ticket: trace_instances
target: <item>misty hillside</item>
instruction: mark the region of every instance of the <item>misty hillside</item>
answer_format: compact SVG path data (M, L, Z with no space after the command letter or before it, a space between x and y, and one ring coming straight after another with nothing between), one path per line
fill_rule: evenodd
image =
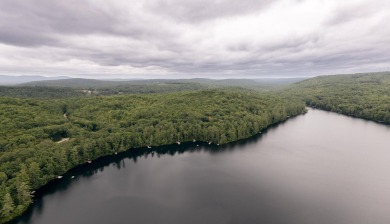
M0 85L16 85L30 82L39 81L58 80L69 79L70 77L63 76L53 77L35 76L14 76L0 75Z
M217 87L221 86L228 87L235 87L254 88L252 89L261 88L269 88L278 86L282 86L297 82L303 80L303 78L279 78L249 79L207 79L203 78L187 79L159 79L137 80L120 80L116 81L110 80L85 79L77 78L72 78L70 79L52 80L40 81L36 81L25 83L24 82L23 86L37 86L60 87L67 87L79 89L95 89L106 88L119 87L132 86L155 85L174 84L189 84L206 85L210 87Z

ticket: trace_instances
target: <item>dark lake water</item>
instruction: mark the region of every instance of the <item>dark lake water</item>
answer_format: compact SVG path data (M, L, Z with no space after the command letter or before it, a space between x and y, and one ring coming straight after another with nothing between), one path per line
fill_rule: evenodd
M239 224L251 223L310 224L390 224L390 127L372 122L313 109L309 109L308 113L291 119L270 129L251 139L224 146L214 146L190 144L186 145L153 148L147 152L143 150L136 150L100 159L90 164L73 170L62 179L52 183L40 191L32 207L17 223L48 224L73 224L158 223L181 224L185 223L204 224L234 223Z

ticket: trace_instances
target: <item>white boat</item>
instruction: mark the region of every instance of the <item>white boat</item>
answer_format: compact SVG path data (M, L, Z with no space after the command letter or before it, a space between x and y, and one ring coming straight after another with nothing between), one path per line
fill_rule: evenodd
M63 178L63 176L57 176L58 180L59 179Z
M74 179L75 177L76 176L71 176L71 179Z
M149 149L152 147L148 146L146 147Z
M179 140L177 143L179 146L181 144Z
M91 164L93 162L90 160L88 160L87 163Z

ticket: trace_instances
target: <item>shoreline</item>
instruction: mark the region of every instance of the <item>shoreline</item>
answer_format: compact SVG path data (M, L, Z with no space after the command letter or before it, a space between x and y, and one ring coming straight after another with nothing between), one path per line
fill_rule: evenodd
M365 120L365 121L369 121L379 124L387 126L390 126L390 123L388 123L384 122L371 119L362 117L355 116L353 115L347 114L340 112L330 110L326 110L326 109L320 107L306 106L307 107L312 109L316 109L328 112L337 113L335 114L343 115L349 117Z
M151 148L147 146L132 148L122 151L118 151L117 154L110 154L98 157L90 162L92 163L85 162L76 166L71 168L61 175L66 179L68 179L72 177L74 173L90 171L112 163L115 158L118 162L134 154L140 156L154 153L158 154L158 152L167 148L175 147L179 149L186 148L182 151L178 150L174 152L184 152L190 149L200 150L206 148L217 151L219 150L226 150L230 146L247 142L259 138L270 129L275 127L299 116L304 115L310 111L307 110L302 113L294 116L288 117L284 120L274 123L262 129L257 133L246 138L236 140L218 145L214 143L210 144L204 141L199 141L193 142L191 141L183 142L179 145L176 143L154 146L153 144ZM34 198L42 198L46 193L52 193L48 190L53 188L56 184L60 183L61 179L54 178L39 188L35 189ZM360 119L382 125L389 126L389 124L377 122L373 120L356 117L319 108L307 106L307 108L332 113L334 113L351 118ZM33 203L31 203L25 210L18 215L7 221L4 223L14 223L32 209ZM110 160L108 164L104 163L108 159ZM195 146L199 145L199 147Z
M27 212L31 210L34 202L37 198L41 198L46 194L44 193L49 193L48 189L57 184L64 178L68 178L73 176L72 173L82 170L86 171L85 168L94 168L96 164L100 164L100 162L105 160L109 158L114 158L116 157L121 160L127 156L127 155L138 151L144 154L147 152L151 153L154 152L159 152L154 149L161 149L165 147L171 147L175 146L188 148L190 146L197 145L191 141L181 142L181 146L176 143L161 145L154 145L150 148L147 146L132 148L122 151L118 150L117 154L109 154L101 156L95 159L91 160L91 163L85 162L77 165L69 169L65 173L61 174L61 179L55 178L51 179L51 180L37 189L32 189L34 192L32 202L19 214L15 216L11 219L4 223L15 223ZM262 129L257 133L246 138L238 139L233 141L218 145L214 143L210 144L204 141L195 141L200 145L198 146L208 147L211 149L217 149L219 148L223 150L230 145L238 144L255 139L266 133L268 130L286 122L289 120L301 115L305 115L308 111L307 110L302 113L293 116L287 117L285 119L275 123L273 123Z

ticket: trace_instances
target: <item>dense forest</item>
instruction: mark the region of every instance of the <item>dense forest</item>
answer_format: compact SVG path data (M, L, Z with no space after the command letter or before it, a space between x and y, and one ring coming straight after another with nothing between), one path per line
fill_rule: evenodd
M74 78L70 79L49 80L43 81L34 81L21 84L24 86L67 87L77 89L112 89L117 87L122 88L130 88L133 86L152 86L176 84L189 84L193 86L198 85L212 87L238 87L252 89L272 89L276 87L280 87L300 81L305 80L302 78L270 78L248 79L209 79L205 78L183 79L157 79L135 80L101 80L87 79Z
M230 87L235 87L263 91L268 91L280 88L301 79L297 78L271 79L261 79L257 80L241 79L227 79L223 80L201 79L184 79L172 80L166 79L113 81L105 80L81 79L77 78L69 79L50 80L44 81L36 81L10 86L0 86L0 96L4 96L22 98L55 99L74 97L104 96L134 94L167 93L184 91L197 90L216 89Z
M305 112L305 106L302 101L287 99L278 95L247 90L231 89L220 89L176 92L172 93L80 97L59 99L28 99L5 97L0 97L0 165L0 222L6 221L22 213L32 202L32 191L63 174L72 167L88 162L104 155L108 155L133 148L150 147L181 142L197 141L208 142L212 144L223 144L252 136L270 125Z
M298 99L304 100L308 106L314 107L347 115L375 121L382 123L390 124L390 72L385 72L381 73L374 73L362 74L344 75L322 76L313 78L294 84L283 90L283 94Z
M19 86L0 86L0 97L4 97L25 98L50 99L56 99L74 97L79 97L86 96L89 94L82 91L79 91L71 88L55 87L41 87Z
M114 95L120 95L142 93L142 94L157 93L164 93L195 90L209 89L213 87L197 83L176 82L162 83L158 82L144 83L140 83L120 84L120 82L104 82L101 85L95 86L95 82L90 82L83 84L79 84L77 85L75 80L69 80L70 84L75 84L75 86L38 85L38 86L23 85L19 86L0 86L0 96L7 97L25 98L48 99L57 99L75 97L105 96Z

